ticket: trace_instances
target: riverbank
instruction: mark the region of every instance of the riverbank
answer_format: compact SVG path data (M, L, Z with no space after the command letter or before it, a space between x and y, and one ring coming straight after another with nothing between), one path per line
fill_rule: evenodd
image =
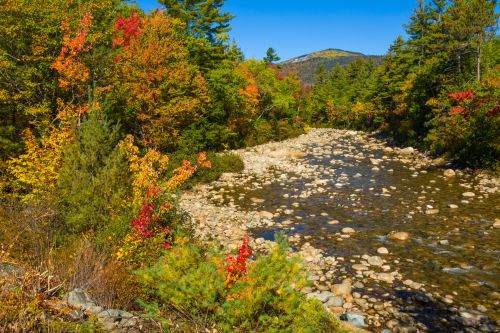
M235 151L245 162L245 171L235 174L225 174L216 182L206 185L200 185L182 195L181 206L190 215L196 236L205 242L218 243L231 250L237 248L245 235L252 235L251 244L258 251L265 252L271 243L271 234L284 229L295 252L301 256L306 264L312 286L302 291L323 302L332 312L347 315L355 323L361 323L361 319L374 331L390 330L394 332L461 330L473 330L494 331L494 320L500 319L492 308L498 304L498 293L494 285L487 306L478 303L475 308L466 308L460 304L460 295L446 292L437 284L427 285L426 281L416 280L413 274L406 274L412 270L412 261L417 259L402 255L401 249L410 246L423 238L410 228L394 223L393 230L384 230L384 240L376 243L369 227L377 221L359 222L359 216L382 216L384 203L395 202L401 208L401 219L431 221L442 215L445 209L451 210L497 197L500 185L498 179L485 174L471 175L459 170L443 169L443 160L435 160L411 148L390 147L382 140L363 132L327 129L313 129L306 134L293 139ZM385 181L392 178L417 179L437 172L441 182L454 181L452 187L461 191L461 198L438 205L432 195L443 191L423 186L421 193L411 193L403 198L396 198L398 194L409 191L403 187L386 185ZM491 238L498 234L498 222L489 221L481 227L481 232L489 232ZM363 195L370 195L372 207L363 207ZM452 241L448 239L436 239L435 243L444 246ZM327 207L336 205L343 209L331 211ZM430 179L430 186L437 181Z

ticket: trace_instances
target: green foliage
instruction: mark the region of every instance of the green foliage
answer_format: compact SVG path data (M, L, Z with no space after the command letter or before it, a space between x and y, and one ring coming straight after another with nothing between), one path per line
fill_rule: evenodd
M180 20L184 25L186 34L185 38L190 54L191 60L206 72L218 67L222 62L235 60L238 56L238 52L228 44L230 27L229 23L233 17L230 13L224 12L222 10L225 0L192 0L188 1L182 0L159 0L166 7L166 11L169 16Z
M194 315L195 320L213 321L225 332L344 332L338 321L324 309L318 301L306 298L298 289L306 284L305 273L298 258L287 256L288 246L283 235L277 238L277 243L269 255L261 256L249 267L247 276L234 284L233 288L228 288L224 282L225 274L223 256L217 252L204 250L192 244L177 245L154 266L138 273L143 283L149 290L153 300L160 301L164 304L173 304L177 310ZM161 316L161 306L147 306L157 318Z
M177 245L171 250L155 265L148 269L138 272L140 278L146 287L161 301L166 304L171 304L179 310L185 312L202 315L212 311L217 307L225 289L224 277L218 271L222 264L222 257L214 253L206 253L199 247L193 244L186 244L184 245Z
M95 46L85 60L95 68L94 77L101 80L104 66L111 58L103 54L103 47L112 29L113 14L120 2L119 0L84 0L77 2L62 2L58 0L7 0L0 3L0 70L2 77L0 84L0 155L2 159L19 153L22 148L19 138L20 133L27 127L42 131L50 123L59 98L75 99L75 95L61 90L57 84L57 73L50 67L60 51L63 40L63 32L60 26L63 22L74 28L84 14L91 11L95 19L89 37ZM106 48L109 55L109 43Z
M127 219L130 215L126 203L127 195L131 192L127 158L117 146L119 136L118 127L101 118L99 112L93 111L82 123L74 140L65 149L63 155L64 164L60 172L58 185L61 210L67 229L73 232L82 232L90 230L98 231L105 231L109 236L113 235L115 239L123 233L129 225Z

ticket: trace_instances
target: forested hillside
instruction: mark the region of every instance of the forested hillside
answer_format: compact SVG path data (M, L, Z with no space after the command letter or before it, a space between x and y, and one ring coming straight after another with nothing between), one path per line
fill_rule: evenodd
M285 73L289 73L296 72L299 78L308 86L313 85L315 81L315 77L318 71L330 71L337 65L346 66L359 58L372 61L378 64L382 63L383 57L381 56L372 56L359 53L346 51L337 49L328 49L297 57L280 63L280 65Z

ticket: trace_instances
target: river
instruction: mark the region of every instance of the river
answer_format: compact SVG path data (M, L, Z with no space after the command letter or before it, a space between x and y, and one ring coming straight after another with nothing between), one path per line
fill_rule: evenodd
M283 231L288 235L291 246L298 252L302 251L308 263L320 278L312 278L314 285L308 292L313 295L330 292L332 285L347 279L354 292L340 302L337 312L360 311L369 317L368 323L373 330L451 332L461 330L494 331L498 329L495 323L499 320L500 236L499 221L500 213L498 179L450 169L410 148L390 147L385 140L360 132L319 129L300 138L239 151L248 168L243 173L229 176L209 186L203 195L214 206L251 216L258 212L261 220L252 219L243 229L259 242L273 239L275 232ZM387 235L397 232L403 233L407 240L399 240ZM307 254L321 252L320 262ZM329 261L321 258L334 258Z

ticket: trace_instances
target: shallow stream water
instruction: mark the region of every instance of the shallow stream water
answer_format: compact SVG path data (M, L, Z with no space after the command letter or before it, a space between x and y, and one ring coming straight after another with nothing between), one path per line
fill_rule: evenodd
M302 235L298 246L305 241L333 256L349 258L365 254L376 255L377 248L385 247L390 251L391 265L398 269L405 278L424 284L426 290L442 295L451 295L454 306L463 306L473 309L483 306L487 308L487 314L494 320L500 319L498 307L500 280L500 229L491 228L495 220L500 217L500 194L477 190L477 179L463 172L451 177L443 177L443 169L406 162L379 147L370 146L347 138L325 145L308 147L305 162L316 171L305 175L277 171L270 177L262 179L254 178L225 189L222 204L236 204L241 210L263 210L279 214L273 227L254 230L254 236L272 239L275 232L283 230L290 236L297 234ZM411 234L407 241L388 240L387 235L392 231L403 231ZM341 237L341 228L352 227L356 232L348 238ZM373 287L382 293L388 288L378 284ZM475 197L464 197L463 192L475 192ZM450 204L456 204L459 208L449 208ZM338 220L338 224L331 224L331 220Z

